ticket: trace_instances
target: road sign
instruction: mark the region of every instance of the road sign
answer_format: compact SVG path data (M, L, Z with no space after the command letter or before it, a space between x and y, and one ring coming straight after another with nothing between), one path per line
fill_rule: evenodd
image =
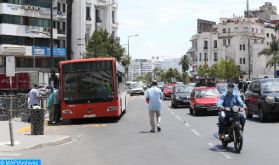
M14 77L15 75L15 60L14 56L6 56L6 76L9 77Z

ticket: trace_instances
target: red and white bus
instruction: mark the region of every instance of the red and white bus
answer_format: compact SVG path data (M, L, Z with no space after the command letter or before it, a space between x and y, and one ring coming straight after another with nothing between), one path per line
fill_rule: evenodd
M65 61L61 61L59 64L60 70L60 82L61 110L61 114L62 120L69 119L96 118L94 117L120 117L122 113L126 111L126 100L125 77L125 71L123 66L117 63L114 58L91 58L87 59L81 59Z

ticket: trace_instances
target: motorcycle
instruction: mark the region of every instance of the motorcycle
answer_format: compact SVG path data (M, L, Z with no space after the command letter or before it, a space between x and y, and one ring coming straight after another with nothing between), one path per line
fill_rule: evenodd
M228 117L229 116L227 121L226 119L225 123L224 132L225 136L221 141L223 146L226 147L229 145L227 144L233 142L236 153L240 153L241 150L243 145L243 131L242 127L240 123L239 116L239 112L243 111L245 109L243 109L238 106L234 106L230 108L230 107L225 108L224 110L230 113L227 113Z

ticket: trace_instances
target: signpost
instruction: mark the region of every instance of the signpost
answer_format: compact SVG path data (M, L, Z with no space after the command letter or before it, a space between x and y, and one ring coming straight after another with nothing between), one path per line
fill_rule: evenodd
M14 138L13 133L12 116L12 77L16 76L15 75L15 60L14 56L6 56L6 76L9 77L10 83L10 109L9 126L10 134L11 146L14 146Z

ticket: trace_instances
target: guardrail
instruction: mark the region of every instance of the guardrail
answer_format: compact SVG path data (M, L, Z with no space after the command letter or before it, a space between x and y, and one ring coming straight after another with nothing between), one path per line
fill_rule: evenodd
M0 98L0 120L8 120L10 117L10 112L13 112L12 113L12 118L18 118L20 117L22 121L28 121L30 112L29 112L30 110L28 104L28 99L27 94L18 94L16 95L11 95L13 96L7 95L1 95ZM47 96L41 96L40 98L39 96L40 104L41 108L46 109L47 105ZM10 111L10 103L12 100L12 110Z

